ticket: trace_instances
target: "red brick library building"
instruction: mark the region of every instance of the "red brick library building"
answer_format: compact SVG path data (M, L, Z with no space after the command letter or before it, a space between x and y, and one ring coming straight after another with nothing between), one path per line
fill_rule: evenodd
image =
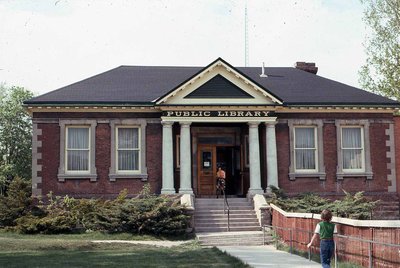
M146 66L121 66L24 102L33 119L33 169L32 186L34 195L45 195L51 191L55 194L82 197L113 197L125 188L133 195L138 193L145 183L150 183L153 193L173 194L190 193L198 197L214 195L217 166L226 171L226 193L231 196L245 196L268 192L271 184L290 194L312 192L328 196L342 196L344 190L351 192L363 191L372 196L397 196L400 182L396 180L396 150L400 153L395 137L400 137L400 128L394 115L398 102L319 76L315 64L297 63L295 67L234 67L220 58L204 67Z

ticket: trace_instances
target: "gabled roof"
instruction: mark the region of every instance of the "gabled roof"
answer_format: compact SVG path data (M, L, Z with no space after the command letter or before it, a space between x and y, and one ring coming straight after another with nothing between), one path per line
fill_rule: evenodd
M160 99L194 77L208 67L184 67L162 66L121 66L116 68L29 100L24 103L28 105L81 104L144 105L154 105L155 100ZM283 105L354 105L377 106L399 106L398 102L363 90L291 67L266 67L265 72L269 77L260 77L261 67L233 67L221 59L217 59L214 63L219 60L223 61L235 71L265 91L283 102Z

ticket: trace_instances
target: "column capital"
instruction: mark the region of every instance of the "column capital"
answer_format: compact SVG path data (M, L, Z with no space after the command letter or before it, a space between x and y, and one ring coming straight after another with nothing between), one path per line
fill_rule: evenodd
M274 122L264 122L265 125L269 128L274 128L275 126L278 122L276 121L272 121Z
M192 122L182 121L178 123L182 126L180 127L190 127L190 126Z
M161 121L161 123L163 126L164 127L173 127L171 126L175 123L172 121Z
M258 127L260 123L261 122L249 122L247 123L249 126L249 128L258 128Z

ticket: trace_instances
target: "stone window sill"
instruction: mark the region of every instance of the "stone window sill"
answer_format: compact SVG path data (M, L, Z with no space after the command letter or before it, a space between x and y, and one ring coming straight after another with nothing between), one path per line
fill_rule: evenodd
M347 172L345 173L338 173L336 174L337 178L337 180L342 180L346 177L366 177L368 181L373 179L373 173L371 172L355 172L353 173Z
M91 182L93 182L97 181L97 174L58 174L57 177L59 182L65 182L66 179L72 179L70 180L81 179L90 179Z
M116 181L116 179L141 179L141 181L147 181L148 177L148 174L109 174L109 180L112 182Z
M307 173L289 173L289 177L292 182L298 178L318 178L320 180L326 180L326 173L322 172L314 172L310 173L311 172Z

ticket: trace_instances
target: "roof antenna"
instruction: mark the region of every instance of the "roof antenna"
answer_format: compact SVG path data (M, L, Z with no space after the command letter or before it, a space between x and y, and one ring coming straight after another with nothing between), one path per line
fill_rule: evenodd
M248 19L247 4L247 0L245 3L245 67L248 67L249 65L249 48L248 31Z
M269 76L265 74L265 68L264 63L263 61L262 68L262 74L261 72L260 77L267 77Z

